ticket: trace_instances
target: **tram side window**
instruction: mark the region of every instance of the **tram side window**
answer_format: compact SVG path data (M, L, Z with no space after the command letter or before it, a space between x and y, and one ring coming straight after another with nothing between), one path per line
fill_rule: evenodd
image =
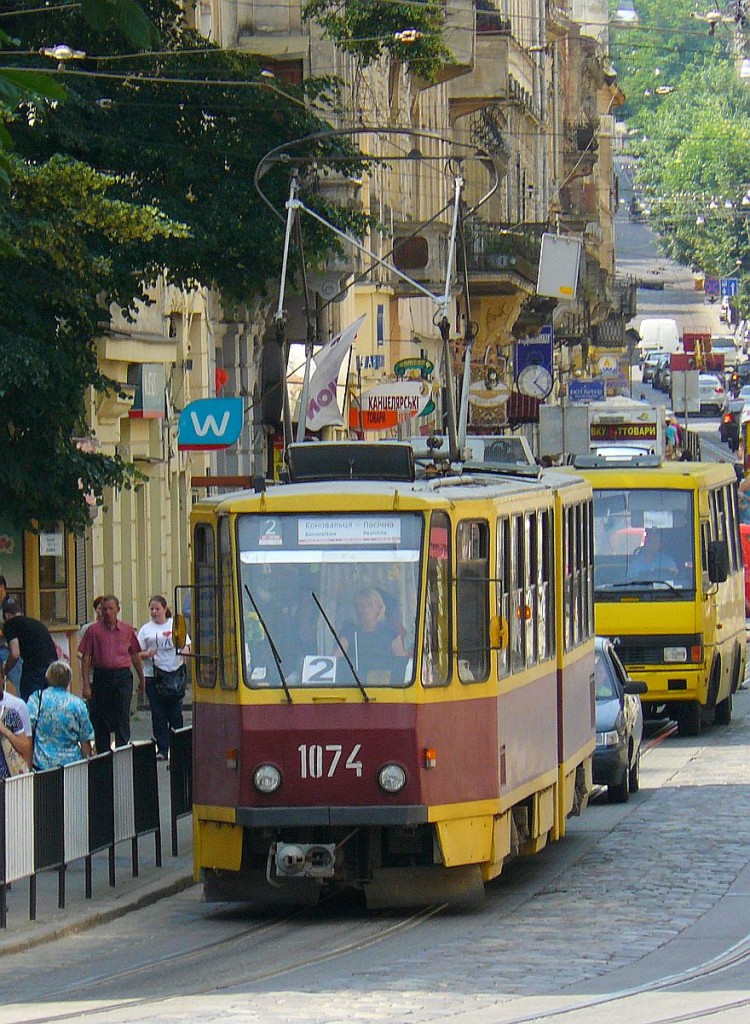
M589 501L582 507L583 513L583 532L582 561L581 572L583 589L584 627L582 640L593 635L594 629L593 578L594 574L593 521L593 503Z
M526 665L532 666L538 662L538 631L540 627L539 618L538 595L538 518L536 514L527 514L525 518L525 536L524 540L525 558L524 574L526 584L522 609L522 615L526 621L525 642Z
M511 563L510 526L508 518L502 518L497 521L497 565L496 598L496 613L510 631L511 627L510 602L511 590L511 576L510 569ZM510 670L510 643L497 651L499 677L507 676Z
M227 516L223 516L219 521L218 530L219 562L219 618L220 624L219 635L221 639L220 650L221 669L220 676L220 684L223 689L234 690L238 687L237 633L234 607L232 597L233 590L232 583L234 577L231 550L230 524Z
M524 573L525 560L524 555L523 516L514 516L511 520L511 557L510 562L511 584L511 609L509 625L510 633L511 671L521 671L525 666L525 634L527 625L523 611L523 599L525 586Z
M537 583L538 595L538 638L539 660L542 661L554 656L554 594L553 590L554 570L554 552L552 514L548 509L539 513L539 535L538 540L539 550Z
M564 561L564 612L565 634L565 649L569 651L575 644L575 614L576 610L575 589L575 567L576 563L574 511L572 507L567 507L564 513L564 534L563 539Z
M451 545L450 520L445 513L437 512L432 515L429 538L425 616L424 647L422 666L422 682L425 687L446 685L450 680L451 661L450 656L450 585Z
M193 619L193 639L197 665L197 680L199 685L205 687L214 687L216 680L217 637L215 543L213 528L208 524L197 524L194 533L194 575L195 591Z
M460 521L456 533L457 558L456 579L456 609L459 677L462 682L484 681L489 673L489 558L488 525L485 521Z
M589 508L579 504L565 509L563 524L564 574L564 596L565 649L568 650L580 644L590 633L592 624L591 593L592 582L590 570L591 554L591 527Z

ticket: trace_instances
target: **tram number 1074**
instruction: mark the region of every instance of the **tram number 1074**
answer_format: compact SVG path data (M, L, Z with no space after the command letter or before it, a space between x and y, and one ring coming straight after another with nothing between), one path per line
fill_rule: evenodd
M343 754L343 746L339 744L302 744L297 748L300 755L300 771L301 779L318 779L323 777L332 778L341 766ZM361 777L363 772L363 766L358 757L362 744L355 744L348 755L343 765L344 769L356 772L356 777Z

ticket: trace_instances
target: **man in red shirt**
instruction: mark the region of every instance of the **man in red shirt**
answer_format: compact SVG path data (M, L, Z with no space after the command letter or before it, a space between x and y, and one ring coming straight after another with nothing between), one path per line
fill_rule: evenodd
M102 602L102 620L91 624L81 641L79 652L82 657L81 671L83 698L89 700L89 714L94 728L97 753L103 753L110 749L111 733L115 732L115 746L125 746L130 740L130 707L133 687L132 667L139 677L139 694L145 693L145 678L140 653L141 648L133 627L118 620L120 608L119 600L113 595L106 595ZM93 680L89 673L93 665Z

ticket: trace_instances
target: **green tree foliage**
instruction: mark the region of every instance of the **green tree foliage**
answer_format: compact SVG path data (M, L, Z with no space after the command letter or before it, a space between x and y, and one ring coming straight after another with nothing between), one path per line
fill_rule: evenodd
M181 7L170 0L145 0L143 5L159 29L165 50L158 53L124 54L120 35L98 36L72 9L53 30L58 38L73 38L88 57L61 75L68 91L67 103L36 111L32 122L17 121L10 129L19 152L36 162L59 151L119 177L121 197L154 204L171 218L192 228L188 239L167 238L142 253L140 266L152 277L163 269L174 285L204 284L220 289L225 301L241 304L263 289L279 271L284 225L261 203L254 186L254 175L259 159L278 144L326 128L319 115L336 103L335 83L327 80L313 81L306 92L262 75L263 65L243 52L224 51L202 39L186 24ZM50 38L50 15L21 18L31 50L44 45ZM291 170L286 164L264 181L275 208L283 212ZM306 223L307 254L313 261L331 246L331 235ZM324 168L335 147L323 139L300 156ZM347 147L339 141L334 154L340 157Z
M126 485L134 471L117 459L81 450L74 439L86 433L86 401L92 385L98 392L112 385L97 372L95 341L107 324L107 310L113 301L128 311L161 272L175 284L217 286L226 300L242 304L279 273L283 225L259 200L252 182L259 158L278 144L327 127L315 112L336 98L332 82L313 83L308 94L259 74L263 67L247 55L221 51L196 35L186 24L181 7L170 0L144 0L141 5L163 49L137 53L121 31L122 19L112 13L121 0L102 0L41 12L37 0L17 0L28 11L2 20L5 32L24 43L0 68L0 90L4 90L0 124L13 148L5 151L6 192L0 191L0 235L9 241L0 252L0 381L0 432L5 440L0 476L5 511L22 525L60 520L79 528L87 521L86 491L101 499L104 487ZM334 146L323 138L299 158L315 159L323 172L332 156L344 158L337 168L345 173L356 164L345 144ZM289 180L289 165L278 166L264 181L276 209L283 211ZM59 69L38 51L64 42L87 55ZM311 263L331 248L323 229L306 232L306 252ZM357 222L343 213L341 222Z
M0 294L0 433L3 456L0 460L0 490L4 497L2 510L20 526L47 525L60 520L75 529L83 529L89 521L86 492L101 498L104 487L128 485L134 472L119 459L80 450L74 438L86 436L86 398L90 387L102 393L110 384L98 371L94 340L107 316L98 297L110 293L115 268L106 253L115 249L137 253L148 240L186 233L154 209L132 205L110 197L117 183L82 164L57 156L38 167L11 156L8 162L11 201L0 203L0 225L15 241L14 251L0 258L0 272L4 285ZM133 274L131 292L140 293L139 275Z
M451 52L444 43L442 34L445 20L444 5L436 0L408 0L404 4L390 0L347 0L346 4L338 0L309 0L304 6L304 17L319 22L328 37L344 50L356 55L366 67L387 54L408 66L411 72L428 81L433 81L441 67L451 60Z
M719 24L711 34L707 23L690 17L691 0L638 0L639 27L627 30L613 30L612 53L620 73L619 80L628 97L626 112L631 133L630 150L638 157L635 183L650 209L652 226L657 231L661 252L710 276L742 275L748 272L750 201L742 202L750 184L750 90L738 77L735 62L730 53L732 28ZM747 298L740 303L747 312Z
M627 98L626 104L618 113L629 120L642 111L657 109L661 102L660 90L676 88L686 70L693 66L700 67L726 57L728 35L724 29L709 35L709 25L690 16L697 7L693 0L635 0L639 21L633 28L613 26L610 32L610 53L618 71L618 81ZM614 13L618 6L617 0L610 0L610 12Z
M725 60L687 70L673 93L655 111L641 112L639 119L646 137L633 147L639 156L637 182L649 201L653 223L659 234L663 252L710 275L725 276L734 272L738 260L742 261L750 248L748 212L750 206L742 201L750 183L750 97L730 62Z

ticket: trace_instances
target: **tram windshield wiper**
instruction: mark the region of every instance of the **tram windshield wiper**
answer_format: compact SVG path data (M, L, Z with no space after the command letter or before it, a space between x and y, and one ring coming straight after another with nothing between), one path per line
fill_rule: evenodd
M279 676L282 687L286 696L287 703L293 703L290 691L283 672L282 663L282 659L265 621L255 600L247 584L245 584L244 589L267 639Z
M330 619L323 608L322 605L315 592L311 592L313 598L326 624L344 657L352 673L365 702L369 702L370 699L352 661L343 645L341 640L337 632Z

